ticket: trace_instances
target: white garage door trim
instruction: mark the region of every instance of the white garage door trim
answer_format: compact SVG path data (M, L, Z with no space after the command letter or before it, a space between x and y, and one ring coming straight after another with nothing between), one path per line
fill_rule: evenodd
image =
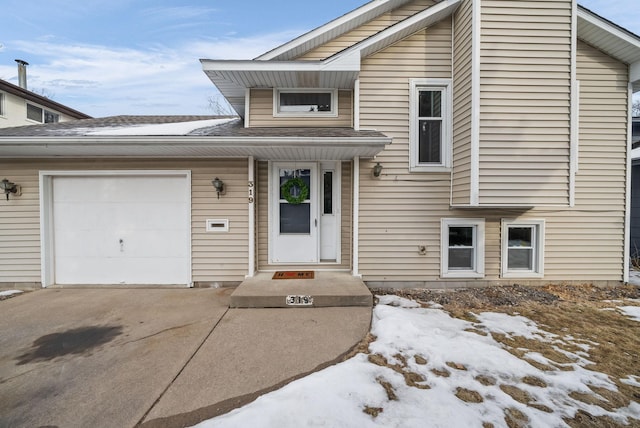
M188 225L185 238L189 248L187 255L187 280L184 286L192 286L191 234L191 170L113 170L91 171L84 170L80 171L40 171L39 175L40 193L40 223L41 245L41 279L43 288L55 284L55 261L53 232L54 228L53 213L53 178L58 177L136 177L145 176L180 177L184 178L187 195L187 219ZM168 193L167 198L173 197Z

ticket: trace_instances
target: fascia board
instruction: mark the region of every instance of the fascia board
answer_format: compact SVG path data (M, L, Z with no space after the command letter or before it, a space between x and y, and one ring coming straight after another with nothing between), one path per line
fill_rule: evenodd
M362 57L369 55L386 47L398 41L395 36L400 35L404 37L442 19L451 15L460 4L461 0L444 0L429 8L393 25L382 31L348 48L325 60L326 62L339 61L344 57L354 57L356 52Z
M360 25L359 19L365 15L370 15L369 20L373 19L410 1L411 0L374 0L346 14L302 35L299 37L255 58L257 60L267 61L276 59L280 57L286 57L302 45L309 44L311 48L317 47L326 41L327 35L336 32L335 37L352 30Z

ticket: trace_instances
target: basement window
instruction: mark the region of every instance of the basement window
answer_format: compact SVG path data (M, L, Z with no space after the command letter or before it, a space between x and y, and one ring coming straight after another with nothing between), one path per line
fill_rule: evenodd
M441 223L441 277L446 278L484 278L485 219L442 218Z
M502 219L502 277L509 278L538 278L543 277L544 245L544 220L510 220Z
M42 123L55 123L59 122L59 115L56 113L47 110L35 105L27 103L27 119L37 122Z
M304 117L311 116L322 116L337 117L337 90L304 90L276 89L274 92L274 116Z

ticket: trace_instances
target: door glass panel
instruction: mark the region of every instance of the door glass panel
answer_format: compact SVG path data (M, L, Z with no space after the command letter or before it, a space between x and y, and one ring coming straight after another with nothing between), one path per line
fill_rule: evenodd
M325 171L323 175L323 214L333 214L333 208L332 204L333 198L332 190L333 180L333 171Z
M310 208L310 204L304 203L297 205L292 205L285 202L280 203L280 234L310 234L310 216L311 212Z
M280 204L280 234L311 234L311 207L310 203L311 173L311 169L280 169L280 185L281 191L280 195L281 199ZM306 186L308 191L306 200L299 204L290 204L284 200L283 185L292 178L298 178L302 180ZM288 190L291 196L298 197L302 191L300 187L293 185Z

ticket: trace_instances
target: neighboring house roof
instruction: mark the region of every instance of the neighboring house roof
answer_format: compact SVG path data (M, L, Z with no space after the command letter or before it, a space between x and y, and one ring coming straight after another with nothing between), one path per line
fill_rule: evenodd
M328 159L349 160L356 156L373 157L384 149L385 145L391 143L391 139L378 131L356 131L351 128L245 128L239 118L226 116L117 116L104 118L0 129L0 158L52 157L242 157L253 156L257 159L310 160Z
M204 71L237 112L244 118L246 89L256 87L328 87L340 89L352 89L360 71L360 59L385 48L419 30L429 26L451 15L460 4L460 0L444 0L381 31L322 61L294 61L302 54L356 28L364 23L406 3L411 0L373 0L365 5L252 60L233 61L201 59ZM635 90L640 90L640 37L580 6L577 15L578 37L588 43L630 66L630 80Z
M16 85L10 83L4 80L0 79L0 90L17 96L26 100L31 101L41 106L54 110L59 113L78 119L87 119L92 117L88 115L59 103L48 98L40 95Z

